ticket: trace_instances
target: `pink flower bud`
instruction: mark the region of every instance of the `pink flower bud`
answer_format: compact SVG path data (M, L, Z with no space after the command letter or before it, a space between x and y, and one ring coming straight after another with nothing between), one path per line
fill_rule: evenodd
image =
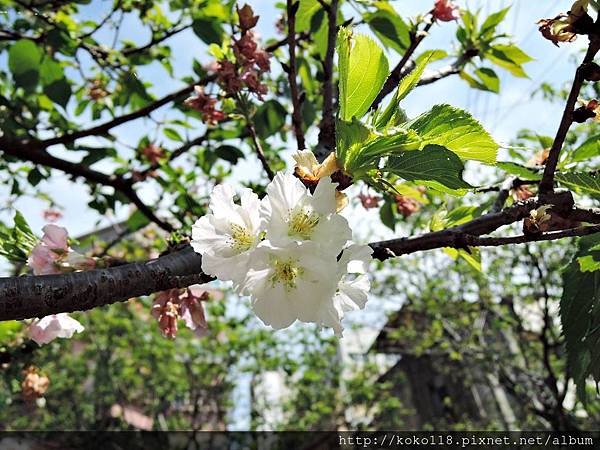
M50 222L54 222L62 218L63 215L60 211L56 210L48 209L43 211L43 216L45 221Z
M452 0L436 0L432 14L433 18L437 20L446 22L460 19L460 14L459 7L454 4Z

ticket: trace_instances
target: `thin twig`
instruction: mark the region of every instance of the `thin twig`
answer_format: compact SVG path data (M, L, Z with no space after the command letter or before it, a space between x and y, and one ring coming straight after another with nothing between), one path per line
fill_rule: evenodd
M434 22L434 20L429 21L423 29L423 30L415 32L411 35L411 41L409 46L398 64L394 67L379 93L372 103L369 109L376 109L378 106L385 97L395 89L402 78L403 70L406 65L410 61L413 54L419 45L427 35Z
M269 179L273 181L274 173L270 167L269 163L266 157L263 149L253 124L250 120L247 120L247 129L253 144L258 157Z

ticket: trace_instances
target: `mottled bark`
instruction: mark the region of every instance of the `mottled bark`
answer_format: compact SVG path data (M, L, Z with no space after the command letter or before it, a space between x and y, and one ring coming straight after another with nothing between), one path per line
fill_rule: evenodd
M191 246L177 252L146 262L133 263L117 267L66 274L39 276L26 276L7 278L0 278L0 321L45 316L51 314L85 310L172 288L211 281L213 278L202 273L201 268L201 256L193 251Z

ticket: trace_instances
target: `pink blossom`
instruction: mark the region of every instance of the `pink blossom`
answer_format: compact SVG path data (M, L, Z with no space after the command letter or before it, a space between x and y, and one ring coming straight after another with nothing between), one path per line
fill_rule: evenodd
M46 316L41 319L35 319L28 329L28 333L30 338L35 341L38 345L42 345L48 343L57 338L71 338L73 334L82 332L84 328L78 321L72 318L67 313L61 313L54 315Z
M28 264L35 275L45 275L62 273L61 272L57 262L60 256L49 248L49 247L39 242L33 249L28 259Z
M266 72L270 70L270 62L269 60L271 55L267 52L261 49L256 51L254 56L256 65L263 71Z
M68 251L68 233L66 229L62 227L52 224L48 224L41 229L44 231L44 235L42 238L42 242L53 250L57 250L66 252Z
M164 150L160 147L153 144L150 144L145 147L141 151L144 157L153 164L157 164L164 156Z
M245 58L245 60L254 61L255 56L254 56L257 49L257 44L255 40L255 36L253 32L244 33L240 39L235 41L233 47L234 53L236 57L239 61L243 63Z
M53 224L49 224L43 227L44 234L41 240L32 250L28 259L28 264L35 275L42 275L57 274L67 270L87 270L95 268L96 262L93 258L89 258L71 250L68 244L68 234L66 229Z
M442 21L446 22L460 19L460 14L459 7L454 4L452 0L436 0L432 14L433 18Z
M223 112L216 109L216 99L212 98L204 92L204 89L200 86L196 86L195 91L196 95L189 98L185 101L186 105L200 113L202 116L202 120L208 124L213 125L226 118L225 114Z
M363 207L363 208L368 209L376 208L379 206L379 202L381 199L381 197L373 196L371 195L359 194L358 197L360 200Z
M241 78L247 86L249 90L257 94L258 98L261 99L263 95L267 94L267 89L266 85L260 82L257 72L251 69L242 74Z

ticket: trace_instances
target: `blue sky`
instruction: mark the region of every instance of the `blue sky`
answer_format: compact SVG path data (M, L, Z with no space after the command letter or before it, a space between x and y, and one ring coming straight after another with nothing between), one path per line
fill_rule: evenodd
M449 103L467 110L480 120L499 142L509 142L521 128L531 128L542 134L553 134L559 121L562 106L549 104L541 99L532 97L532 92L542 81L551 81L557 85L568 82L573 77L574 67L570 58L578 53L586 43L584 39L557 48L539 35L535 21L569 9L571 1L557 0L540 1L470 0L457 2L462 6L482 9L484 13L490 13L513 4L502 27L503 31L515 35L514 41L536 60L525 67L530 79L516 79L501 69L497 71L502 78L500 95L468 89L466 83L455 76L440 81L432 85L420 88L406 99L404 105L410 116L419 114L436 103ZM59 223L67 228L74 236L126 218L129 212L128 208L120 208L114 216L100 217L86 206L90 198L81 183L74 184L64 175L57 171L50 181L41 183L41 188L52 196L63 208L64 216ZM190 73L191 55L205 62L210 60L205 47L190 31L174 36L170 41L173 50L175 75L179 77ZM248 1L261 17L258 27L259 34L265 39L275 37L275 22L279 14L272 1ZM153 82L152 92L158 96L174 91L183 84L177 82L164 84L165 71L157 62L139 69L140 76ZM451 23L435 24L419 51L436 47L450 50L448 43L453 42L457 24ZM120 141L135 146L140 136L155 126L152 121L137 121L117 128L115 133ZM42 214L45 204L35 199L23 198L15 206L23 212L35 231L39 231L44 224ZM431 8L433 0L414 1L400 0L391 2L404 17L426 12ZM83 10L81 16L101 17L110 9L112 1L95 0ZM149 37L138 32L139 28L133 22L122 29L121 38L144 44ZM257 161L251 159L237 168L235 179L255 178ZM157 192L151 187L141 189L141 196L150 203L157 201ZM159 119L169 118L171 113L167 107L157 111L154 116ZM394 65L400 57L390 53L390 66ZM60 149L50 149L56 156L67 157ZM95 168L109 172L111 166L98 164ZM80 156L71 152L67 156L75 160ZM6 187L0 187L0 198L5 195ZM0 213L0 218L7 219L11 214ZM358 28L362 32L368 33L367 28ZM130 152L124 147L120 147L124 153ZM193 130L192 136L202 131ZM0 64L6 64L6 60L0 60ZM96 143L93 137L88 143ZM182 158L178 164L185 164Z

